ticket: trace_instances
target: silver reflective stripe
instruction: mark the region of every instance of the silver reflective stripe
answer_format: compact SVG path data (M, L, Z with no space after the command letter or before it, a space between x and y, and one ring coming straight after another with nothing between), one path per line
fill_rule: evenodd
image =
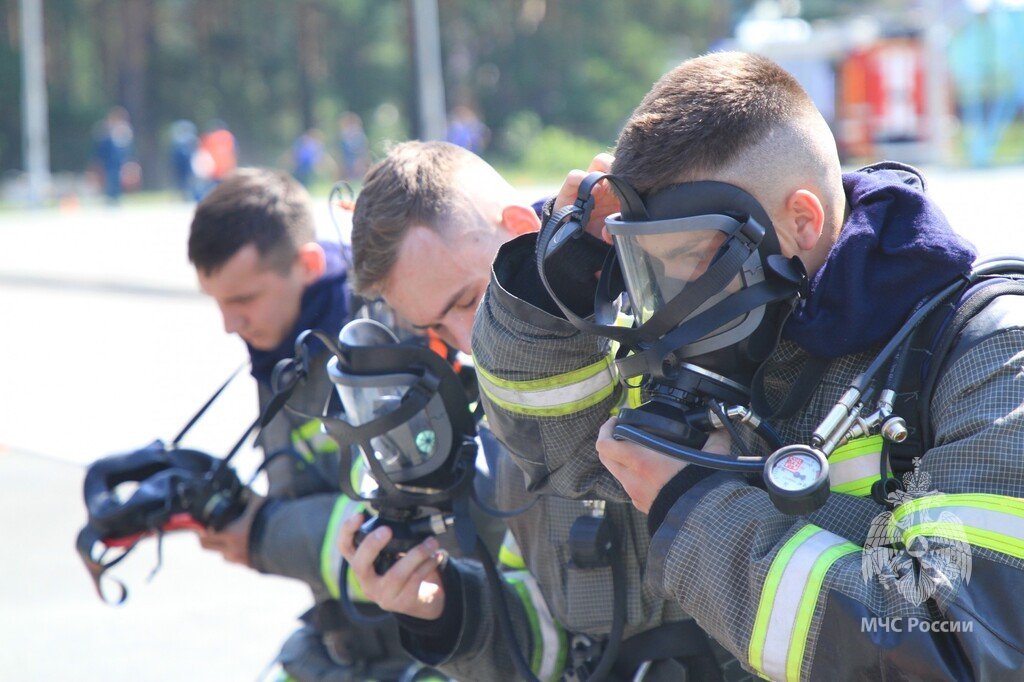
M534 578L527 573L523 572L520 579L528 591L535 609L543 644L543 651L540 668L537 675L539 680L546 680L550 679L563 671L557 669L560 659L561 638L559 634L559 626L556 625L536 582Z
M762 672L776 680L786 680L790 647L800 612L800 607L813 570L819 559L830 549L848 542L842 538L820 529L804 541L793 553L783 571L772 606L763 648Z
M865 478L879 477L880 471L879 452L873 452L837 462L829 461L829 478L831 487L835 488L844 484L855 482Z
M989 509L951 505L949 506L937 506L907 514L900 521L900 526L909 530L922 524L935 523L941 524L946 523L939 515L945 512L952 514L959 523L969 528L994 533L1024 542L1024 519L1011 513L1005 513Z
M488 397L527 409L548 408L555 408L584 400L612 386L615 382L615 376L611 367L606 366L595 374L579 381L562 386L533 390L523 390L497 385L481 373L478 373L478 380Z

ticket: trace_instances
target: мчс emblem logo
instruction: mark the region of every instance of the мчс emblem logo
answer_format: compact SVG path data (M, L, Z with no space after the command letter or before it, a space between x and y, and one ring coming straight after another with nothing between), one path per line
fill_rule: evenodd
M893 509L877 515L873 520L864 544L862 559L862 575L866 582L878 581L886 590L895 589L910 604L917 607L933 597L939 605L946 603L971 577L971 548L960 520L956 515L936 504L943 494L930 489L930 475L920 471L915 459L914 470L904 475L904 488L887 496Z

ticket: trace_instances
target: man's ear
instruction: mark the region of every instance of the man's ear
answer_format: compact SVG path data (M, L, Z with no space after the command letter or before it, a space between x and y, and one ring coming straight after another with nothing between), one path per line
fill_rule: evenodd
M516 205L510 205L502 208L501 221L506 230L514 236L517 236L531 232L537 232L540 228L540 220L532 208Z
M786 201L786 209L788 221L793 231L793 237L797 247L802 251L807 252L813 250L821 237L825 220L825 215L823 205L816 194L806 189L799 189L790 194Z
M302 269L304 284L309 285L316 281L323 275L326 270L326 256L321 246L316 242L308 242L299 247L297 256L299 264Z

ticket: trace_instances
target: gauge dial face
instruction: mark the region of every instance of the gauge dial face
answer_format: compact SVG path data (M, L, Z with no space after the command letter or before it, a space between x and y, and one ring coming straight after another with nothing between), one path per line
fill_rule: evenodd
M822 472L821 463L813 456L801 453L794 453L778 459L773 465L770 471L770 477L773 484L783 491L795 491L806 490L812 487L819 478Z

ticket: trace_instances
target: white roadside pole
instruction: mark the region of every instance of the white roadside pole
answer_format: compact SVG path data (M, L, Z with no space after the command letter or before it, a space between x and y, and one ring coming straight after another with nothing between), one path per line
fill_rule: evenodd
M425 140L443 140L446 135L446 111L439 29L439 18L437 0L411 0L413 26L415 49L415 59L418 88L418 99L421 137Z
M21 32L22 76L21 98L22 104L23 155L29 190L28 203L34 206L40 205L49 194L50 186L48 111L44 61L44 41L42 0L21 0L20 25Z

